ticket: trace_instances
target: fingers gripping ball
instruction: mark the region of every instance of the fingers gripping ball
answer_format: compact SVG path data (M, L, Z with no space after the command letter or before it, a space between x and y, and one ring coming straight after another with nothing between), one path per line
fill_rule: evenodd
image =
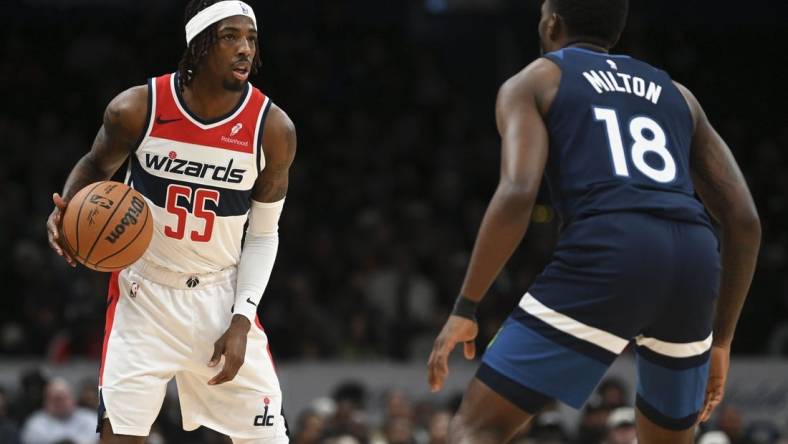
M91 184L79 191L70 201L63 217L62 228L63 244L78 261L87 267L97 271L115 271L125 268L139 259L145 252L151 240L153 229L153 220L147 203L139 192L122 183L110 181L104 181Z

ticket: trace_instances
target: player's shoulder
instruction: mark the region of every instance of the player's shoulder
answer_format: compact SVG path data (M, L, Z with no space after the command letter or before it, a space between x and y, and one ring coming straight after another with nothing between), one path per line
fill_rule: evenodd
M112 110L114 112L124 114L133 114L141 110L143 113L147 111L149 91L148 84L144 85L139 85L128 88L117 95L111 100L107 108Z
M280 107L272 102L268 111L264 125L263 136L263 147L267 154L272 150L283 151L290 156L294 154L296 147L296 130L295 125L289 115Z
M672 80L672 82L686 101L690 111L693 123L694 128L697 128L698 126L699 119L704 117L704 114L699 102L692 92L685 86L678 81Z
M515 92L533 89L538 89L546 84L552 83L560 79L561 71L558 65L546 58L540 57L528 65L520 71L505 81L500 90L506 92Z
M109 124L118 129L135 133L139 133L142 127L145 125L149 109L149 95L150 93L148 85L138 85L127 89L115 96L109 103L106 109L104 118L105 124Z
M499 103L504 104L511 101L518 101L532 99L536 102L543 113L547 111L559 87L561 78L561 69L553 62L546 58L542 57L535 60L520 71L505 81L499 90L498 97Z

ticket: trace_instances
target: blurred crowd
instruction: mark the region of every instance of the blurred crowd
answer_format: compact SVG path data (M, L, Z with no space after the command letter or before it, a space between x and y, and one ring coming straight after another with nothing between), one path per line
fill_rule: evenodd
M316 398L287 425L292 444L446 444L450 419L461 403L461 394L452 395L446 402L436 402L434 397L419 399L401 390L394 389L379 393L370 390L359 382L347 381L334 388L324 396ZM94 381L84 381L76 391L63 379L46 377L38 371L31 371L21 375L22 390L14 397L0 389L0 444L93 444L97 442L96 426L98 401ZM596 392L583 409L576 423L568 423L557 404L547 406L512 442L516 444L636 444L635 411L630 402L630 388L617 379L607 379L601 383ZM697 434L696 444L788 444L788 439L772 423L756 421L745 423L739 410L733 405L722 405L711 421L702 425ZM148 440L148 444L231 444L228 438L203 427L192 432L183 432L177 398L168 394Z

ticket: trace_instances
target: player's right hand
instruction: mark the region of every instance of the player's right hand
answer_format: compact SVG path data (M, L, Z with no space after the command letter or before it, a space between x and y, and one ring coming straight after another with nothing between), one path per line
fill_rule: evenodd
M709 420L714 410L722 401L724 394L729 365L730 351L728 347L713 345L711 349L709 375L703 408L699 416L699 422L705 422Z
M450 354L458 343L464 343L464 355L466 359L473 359L475 355L475 339L478 333L478 326L476 322L459 316L451 315L444 326L434 343L433 349L430 355L428 365L428 381L431 391L436 392L442 388L445 379L448 374L448 359Z
M71 267L76 267L76 262L69 254L65 248L61 244L61 239L60 234L62 223L62 216L64 213L68 203L57 193L53 193L53 202L55 206L47 221L47 230L49 245L56 253L64 258Z

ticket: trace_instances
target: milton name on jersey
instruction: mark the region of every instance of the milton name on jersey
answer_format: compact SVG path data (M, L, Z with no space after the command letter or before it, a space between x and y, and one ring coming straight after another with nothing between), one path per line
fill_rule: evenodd
M653 81L648 81L636 75L618 72L618 64L609 58L606 62L615 72L608 70L590 70L582 72L584 77L599 94L610 92L614 92L632 94L650 101L654 104L658 104L663 87Z

